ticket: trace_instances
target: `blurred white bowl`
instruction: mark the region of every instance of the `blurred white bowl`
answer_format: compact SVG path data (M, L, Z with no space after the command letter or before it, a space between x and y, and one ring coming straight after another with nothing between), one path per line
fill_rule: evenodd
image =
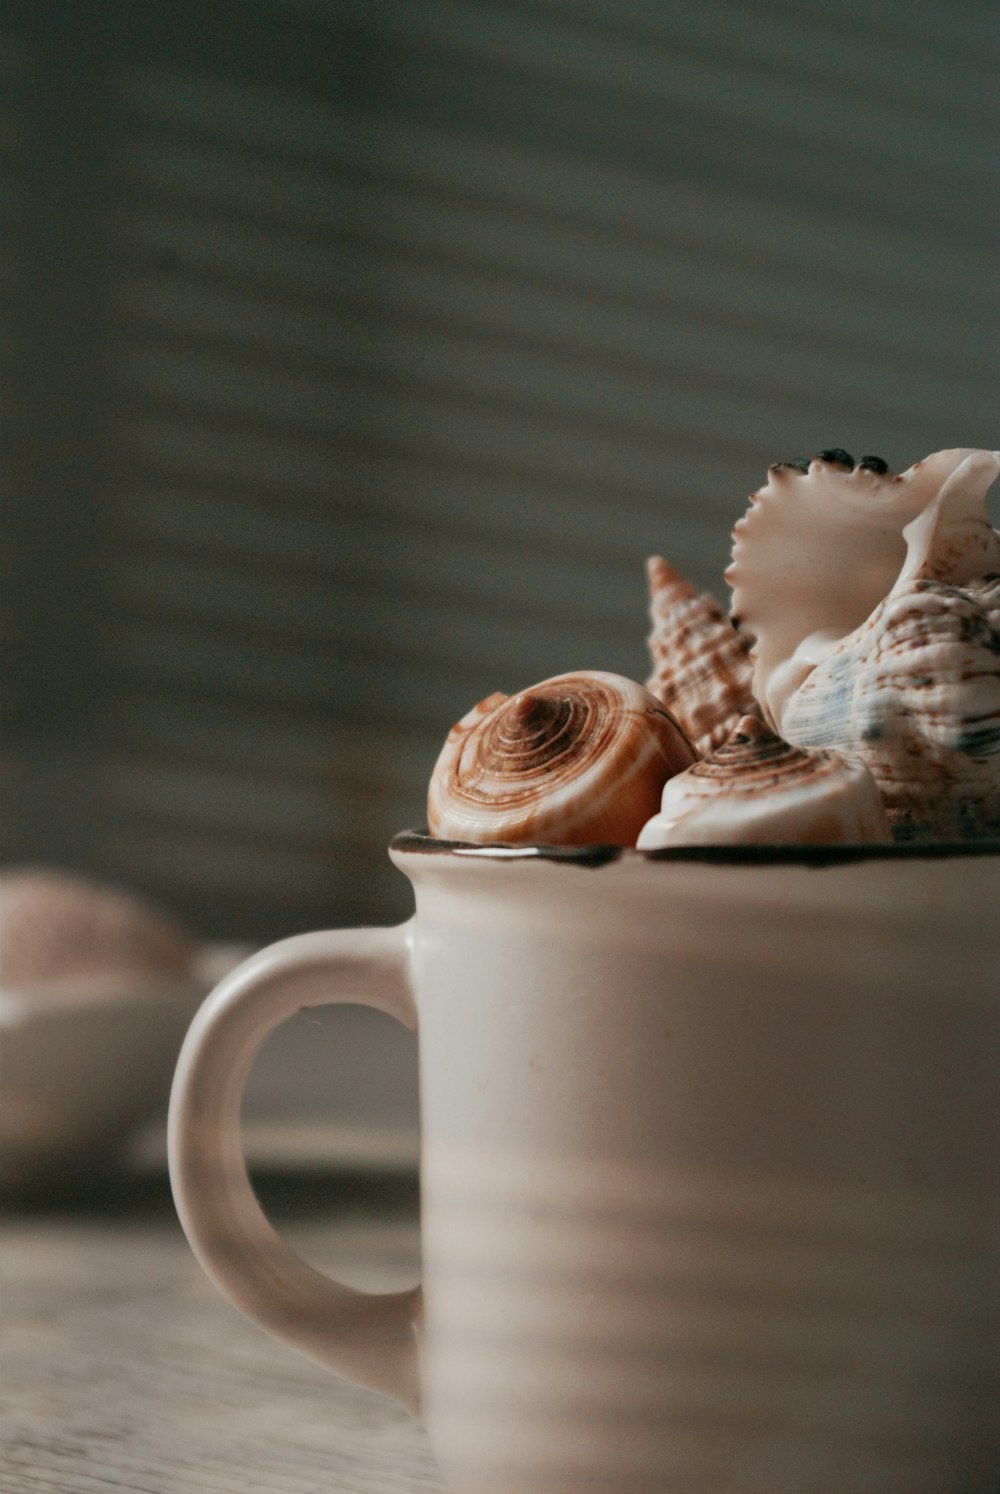
M171 1079L183 1037L200 1002L226 971L248 952L244 948L210 946L195 961L191 974L183 977L129 974L78 977L0 990L0 1182L4 1188L20 1187L56 1174L64 1176L75 1164L120 1147L139 1123L159 1110L165 1115Z

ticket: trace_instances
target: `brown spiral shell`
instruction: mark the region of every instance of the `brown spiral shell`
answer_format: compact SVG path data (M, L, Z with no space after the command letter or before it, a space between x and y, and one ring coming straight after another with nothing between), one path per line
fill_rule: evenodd
M672 716L639 683L603 671L583 671L554 677L510 697L497 693L480 702L451 730L432 773L428 798L428 826L438 838L478 844L632 845L641 826L655 810L665 781L695 760L693 748Z
M876 782L864 766L829 750L809 750L789 744L755 716L746 716L720 748L665 784L659 812L643 828L637 843L640 849L656 849L673 845L718 844L821 844L886 842L891 836Z

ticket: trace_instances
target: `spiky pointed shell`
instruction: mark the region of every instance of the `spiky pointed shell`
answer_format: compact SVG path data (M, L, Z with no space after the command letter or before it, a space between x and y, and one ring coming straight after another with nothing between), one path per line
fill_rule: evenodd
M700 756L705 756L724 742L741 717L757 710L752 691L751 639L737 630L714 597L699 590L657 555L647 561L652 628L648 640L653 670L645 685L678 720Z

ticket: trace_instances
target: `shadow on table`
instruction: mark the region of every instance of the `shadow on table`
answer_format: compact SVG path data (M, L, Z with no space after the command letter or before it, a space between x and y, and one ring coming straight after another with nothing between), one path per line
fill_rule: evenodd
M176 1215L168 1178L165 1170L142 1171L108 1160L78 1162L63 1174L54 1172L28 1185L0 1191L0 1216L40 1217L156 1218ZM416 1216L419 1208L419 1180L414 1168L386 1169L339 1168L324 1170L312 1167L298 1171L260 1167L251 1168L251 1180L261 1204L270 1217L287 1222L320 1221L359 1211Z

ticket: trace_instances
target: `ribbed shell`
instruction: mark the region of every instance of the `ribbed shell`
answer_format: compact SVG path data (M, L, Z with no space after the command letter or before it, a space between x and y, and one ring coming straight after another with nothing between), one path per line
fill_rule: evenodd
M863 765L826 750L807 750L790 745L754 715L743 718L723 746L665 784L659 813L645 825L637 841L639 849L656 849L674 845L795 843L802 844L870 843L890 840L890 831L875 780Z
M440 838L477 844L632 845L642 825L656 809L665 780L694 761L694 751L680 727L656 699L639 684L609 672L589 671L556 676L512 697L494 694L473 708L450 732L433 771L428 795L428 822L431 833Z
M991 625L989 599L980 588L958 588L930 578L903 582L859 630L809 675L783 708L782 729L799 744L820 744L856 754L867 764L879 786L897 839L967 839L1000 835L1000 626ZM994 585L992 600L995 615L997 599Z
M725 741L741 717L757 710L751 686L753 668L750 656L751 638L736 629L716 600L691 584L658 555L647 560L652 629L648 640L653 669L646 686L679 721L700 756L705 756Z

